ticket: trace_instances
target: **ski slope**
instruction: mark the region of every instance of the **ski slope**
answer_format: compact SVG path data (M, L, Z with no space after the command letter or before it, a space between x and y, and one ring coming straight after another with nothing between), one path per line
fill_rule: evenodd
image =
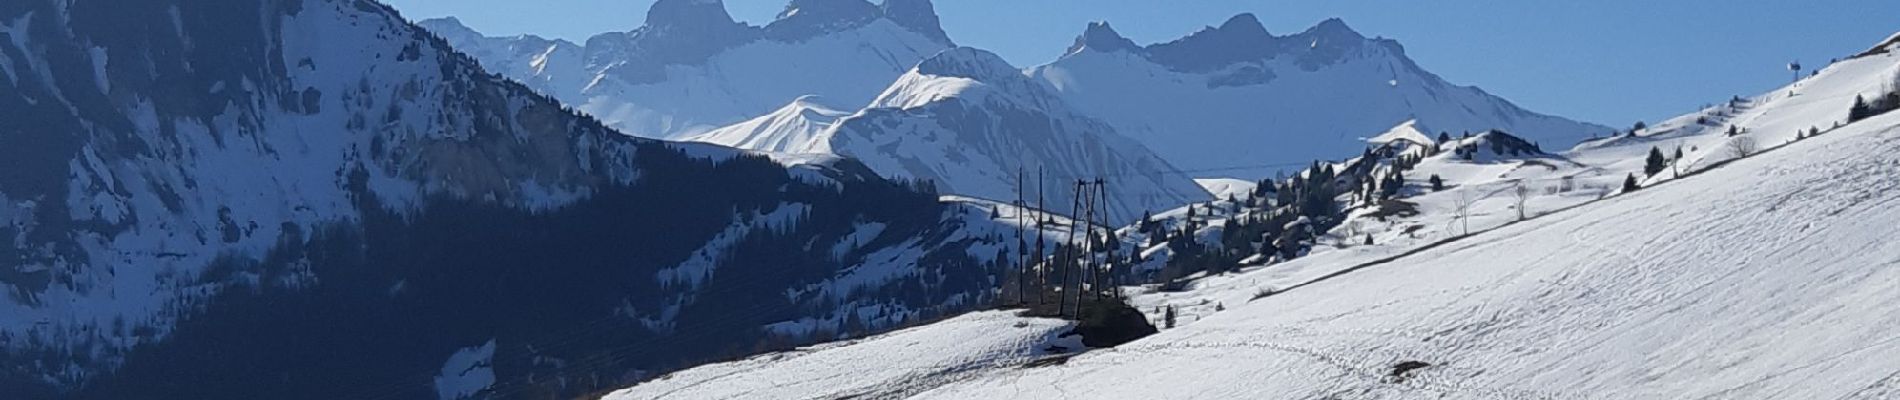
M1402 260L1243 305L1229 305L1229 312L1119 348L1088 353L1062 366L1020 373L1001 372L927 393L921 398L1041 398L1063 393L1072 398L1216 398L1274 393L1291 397L1424 398L1875 398L1899 382L1900 308L1885 300L1900 296L1900 245L1885 237L1900 220L1893 176L1900 167L1900 116L1888 115L1689 179L1487 233ZM1393 365L1409 359L1433 363L1402 383L1386 378Z
M979 312L955 318L923 328L908 329L858 341L843 342L766 355L676 373L642 385L605 396L610 400L632 400L680 398L711 399L893 397L929 388L931 382L949 382L966 374L989 369L1019 367L1051 354L1051 346L1080 350L1080 343L1074 338L1057 338L1073 324L1055 319L1021 318L1006 312Z
M1856 94L1871 97L1900 77L1900 56L1878 53L1841 62L1786 88L1665 121L1631 135L1595 140L1554 156L1461 161L1447 157L1428 158L1407 175L1415 185L1428 174L1441 174L1457 189L1406 196L1421 208L1419 216L1335 229L1308 257L1194 280L1183 293L1131 287L1132 302L1148 313L1162 306L1177 306L1179 327L1118 348L1093 350L1059 363L1032 367L996 366L946 382L868 375L851 383L925 389L913 398L1552 398L1890 398L1900 393L1900 307L1888 300L1900 296L1900 245L1886 237L1900 221L1894 202L1900 199L1900 112L1833 129ZM1615 187L1627 173L1642 177L1643 157L1653 145L1670 154L1675 144L1684 147L1684 157L1628 194ZM1541 185L1571 177L1574 191L1533 190L1526 203L1531 220L1516 223L1516 201L1490 193L1524 184ZM1471 237L1451 225L1451 195L1470 199ZM1730 125L1762 147L1751 157L1734 159ZM1379 245L1351 245L1345 228L1375 233ZM1395 365L1411 360L1432 365L1392 378ZM824 397L765 390L750 395L775 398ZM1795 129L1811 126L1824 133L1796 141ZM1401 237L1385 229L1407 224L1424 227ZM790 379L801 378L778 369L753 373ZM955 348L966 357L996 349ZM940 323L916 331L959 329Z
M1632 134L1593 139L1564 152L1543 156L1515 156L1490 153L1483 134L1439 145L1446 152L1426 157L1407 174L1409 194L1400 199L1418 210L1418 215L1376 218L1375 210L1357 208L1346 222L1323 237L1307 257L1268 266L1246 266L1241 274L1229 276L1197 276L1182 293L1158 292L1154 286L1131 288L1132 302L1159 322L1162 307L1175 307L1180 325L1191 324L1232 303L1247 301L1263 291L1280 291L1365 264L1398 256L1472 232L1483 232L1513 223L1521 217L1535 217L1590 203L1620 192L1623 178L1634 175L1643 186L1655 185L1712 168L1737 158L1732 149L1737 140L1752 141L1761 153L1795 143L1801 131L1816 131L1829 136L1837 123L1845 123L1846 112L1856 96L1873 99L1889 87L1900 87L1900 58L1882 53L1841 61L1791 85L1753 97L1740 97L1658 123ZM1373 143L1424 140L1421 130L1411 121L1366 141ZM1651 177L1644 174L1645 155L1654 147L1670 158L1665 170ZM1481 149L1471 161L1456 157L1448 149L1465 143ZM1438 175L1447 183L1445 191L1429 191L1428 177ZM1218 230L1226 216L1208 216L1205 230ZM1162 219L1180 215L1179 211L1155 214ZM1376 245L1362 245L1364 236L1373 236ZM1520 203L1516 192L1522 187L1526 196ZM1673 159L1676 149L1683 151L1681 160ZM1222 207L1219 201L1201 206ZM1217 231L1202 236L1217 237Z

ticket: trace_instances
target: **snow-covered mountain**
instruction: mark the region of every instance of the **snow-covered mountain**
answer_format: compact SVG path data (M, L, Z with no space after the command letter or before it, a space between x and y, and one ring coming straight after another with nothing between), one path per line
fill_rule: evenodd
M1900 162L1900 112L1848 118L1857 101L1900 97L1900 58L1891 39L1874 50L1826 67L1813 76L1755 98L1740 98L1626 134L1548 155L1506 133L1488 132L1435 144L1436 154L1407 144L1406 182L1401 195L1383 204L1350 210L1348 220L1320 236L1310 255L1294 260L1193 276L1172 291L1150 286L1125 288L1131 303L1166 320L1173 328L1132 343L1073 355L1040 353L1061 335L1054 321L977 313L876 338L689 370L612 394L609 399L724 396L934 398L1099 398L1118 399L1271 397L1312 398L1893 398L1900 390L1895 336L1897 245L1886 237L1900 217L1892 176ZM1232 204L1203 204L1204 232L1217 236ZM1416 124L1404 124L1381 136L1383 144L1426 139ZM919 339L972 344L948 349ZM1420 181L1442 176L1443 190ZM758 381L799 383L763 387Z
M1017 230L1001 205L970 199L942 199L932 187L881 180L860 163L839 158L788 168L761 155L706 144L665 142L629 137L482 67L380 3L364 0L158 0L127 2L28 0L0 4L0 159L8 160L0 186L0 295L0 392L4 398L354 398L571 397L707 360L874 332L983 306L991 300ZM693 25L658 31L686 34L713 27Z
M630 32L600 34L580 44L531 36L485 37L452 19L427 20L420 23L498 73L524 83L596 117L627 134L653 138L677 138L760 116L803 96L818 95L833 101L832 107L858 108L872 100L884 87L922 59L952 46L929 0L885 0L881 5L862 0L794 0L774 21L760 28L732 20L721 0L659 0L650 8L644 25Z
M969 48L949 49L924 61L899 78L867 107L848 115L803 98L765 116L689 138L694 140L757 150L797 154L832 154L856 159L888 178L930 180L945 192L994 199L1014 199L1022 188L1034 194L1036 173L1040 172L1048 179L1048 203L1066 213L1073 194L1068 185L1076 179L1109 180L1109 215L1117 224L1130 222L1145 211L1162 210L1209 198L1205 189L1139 144L1118 134L1113 127L1073 110L1061 97L990 52Z
M1453 134L1498 129L1562 148L1581 140L1610 133L1613 129L1530 112L1476 88L1454 85L1416 65L1395 40L1365 38L1338 19L1327 20L1301 33L1273 36L1251 14L1243 14L1178 40L1142 46L1120 35L1106 22L1092 23L1060 60L1031 69L1032 76L1047 82L1078 108L1101 118L1185 170L1309 161L1358 151L1364 139L1410 119Z
M829 131L842 120L855 112L835 109L823 104L823 100L816 96L803 96L771 113L742 122L683 138L687 141L711 143L743 149L783 154L832 154Z

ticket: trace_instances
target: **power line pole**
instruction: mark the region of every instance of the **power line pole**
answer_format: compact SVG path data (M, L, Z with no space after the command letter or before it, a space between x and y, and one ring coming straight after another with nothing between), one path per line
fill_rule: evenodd
M1024 199L1024 171L1020 166L1016 178L1016 191L1017 197L1014 204L1016 216L1017 238L1015 267L1017 292L1015 302L1018 306L1027 304L1028 268L1029 262L1027 256L1027 242L1025 236L1025 212L1027 208Z
M1034 305L1039 307L1046 303L1045 295L1047 286L1046 271L1048 266L1045 256L1046 245L1044 232L1046 232L1045 222L1047 217L1045 212L1046 208L1046 198L1043 185L1044 179L1043 169L1040 165L1038 169L1037 204L1034 215L1037 234L1033 266L1035 280L1032 287L1035 292Z
M1077 300L1076 313L1079 317L1080 303L1099 286L1095 285L1094 262L1096 235L1095 222L1096 212L1095 185L1091 182L1082 181L1078 184L1078 188L1080 200L1084 203L1081 226L1084 231L1081 255L1076 262L1076 266L1078 278L1076 285L1077 291ZM1085 282L1089 288L1084 289Z
M1112 243L1111 239L1115 239L1113 224L1101 224L1108 229L1108 235L1102 236L1102 243L1108 247L1102 263L1102 278L1095 283L1100 285L1100 290L1112 298L1121 294L1121 282L1117 282L1115 271L1115 265L1120 259L1115 257L1115 248L1119 248L1122 243ZM1110 209L1108 209L1108 180L1101 180L1097 177L1094 181L1094 190L1096 190L1096 201L1102 202L1102 220L1110 220Z
M1061 287L1057 294L1058 295L1057 314L1061 316L1068 316L1070 291L1069 287L1073 279L1073 266L1075 262L1075 232L1078 226L1075 216L1079 214L1081 206L1080 197L1082 181L1078 180L1072 184L1071 209L1070 220L1066 228L1067 236L1059 259L1058 268L1060 268L1061 282Z

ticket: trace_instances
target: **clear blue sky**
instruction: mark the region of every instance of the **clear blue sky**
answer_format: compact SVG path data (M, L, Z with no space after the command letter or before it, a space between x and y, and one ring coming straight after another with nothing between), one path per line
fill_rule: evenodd
M1125 35L1143 44L1174 39L1242 12L1253 12L1277 35L1300 31L1328 17L1341 17L1362 34L1398 39L1420 65L1458 84L1478 86L1533 110L1622 127L1638 120L1657 121L1733 95L1753 95L1788 82L1786 63L1797 59L1814 68L1833 58L1856 52L1900 30L1900 0L1596 0L1432 0L936 0L946 31L960 44L992 50L1021 67L1042 64L1058 56L1089 21L1108 20ZM455 15L476 29L492 35L530 33L579 41L599 32L632 30L640 25L652 0L385 0L415 19ZM789 0L726 0L734 17L755 24L766 24Z

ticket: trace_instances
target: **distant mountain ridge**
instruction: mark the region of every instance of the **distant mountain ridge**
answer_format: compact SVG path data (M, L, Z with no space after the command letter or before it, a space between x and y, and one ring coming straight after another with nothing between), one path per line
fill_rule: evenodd
M864 0L795 0L773 22L761 27L734 21L720 0L660 0L650 8L644 25L632 31L598 34L579 44L530 36L485 37L450 18L426 20L419 23L449 40L453 46L476 57L492 70L554 96L628 134L653 138L678 138L763 115L788 102L807 95L817 95L838 102L834 107L857 107L869 102L885 85L925 57L955 45L941 28L933 5L927 0L887 0L877 5Z
M1278 37L1269 33L1252 14L1242 14L1177 40L1142 46L1120 35L1106 22L1091 23L1059 61L1030 69L1030 75L1048 83L1077 107L1108 122L1184 169L1297 162L1355 153L1363 147L1362 138L1378 134L1411 119L1455 134L1497 129L1563 146L1613 131L1609 128L1533 113L1475 88L1456 86L1414 64L1395 40L1366 38L1338 19L1330 19L1302 32Z
M655 3L644 26L631 32L598 35L583 46L531 37L488 38L447 19L423 23L488 64L632 135L700 141L776 153L847 156L865 160L886 176L938 180L947 192L995 199L1015 196L1015 168L1062 163L1078 177L1170 174L1158 195L1126 202L1131 209L1167 210L1200 196L1185 169L1263 177L1276 171L1267 165L1290 165L1354 154L1364 149L1363 139L1409 119L1459 135L1496 129L1562 146L1612 129L1532 113L1474 88L1454 86L1414 65L1395 40L1366 38L1338 19L1328 19L1305 31L1280 37L1270 33L1252 14L1242 14L1177 40L1143 46L1123 37L1106 22L1091 23L1063 57L1046 65L1021 70L1003 62L929 66L930 57L955 46L943 32L929 1L797 0L763 28L733 22L720 1L669 0ZM851 121L892 116L868 111L883 108L916 108L955 94L963 88L903 86L911 68L985 68L923 75L956 76L990 85L1008 85L1013 98L1043 113L1059 110L1065 120L1088 120L1096 126L1054 136L1025 151L1051 157L1095 144L1121 162L1157 155L1166 168L1106 164L1089 153L1074 153L1058 161L1015 162L1017 149L998 147L972 158L980 148L932 148L929 141L877 142L905 136L908 125L851 126ZM1001 132L964 132L984 127L963 123L938 134L969 138ZM1036 129L1038 135L1066 128ZM1125 138L1105 141L1085 135Z

